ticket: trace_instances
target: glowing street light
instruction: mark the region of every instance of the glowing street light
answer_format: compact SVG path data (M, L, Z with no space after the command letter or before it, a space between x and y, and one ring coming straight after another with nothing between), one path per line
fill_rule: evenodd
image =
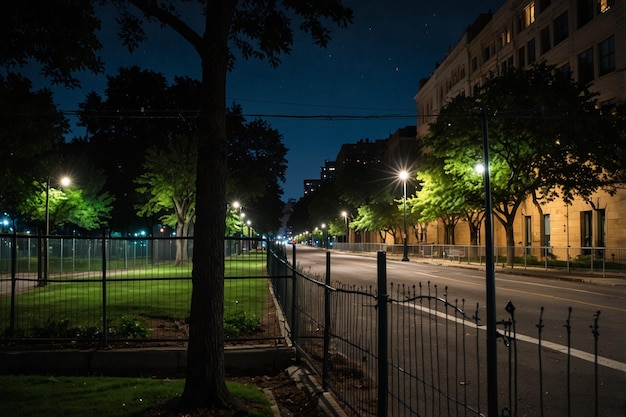
M342 211L341 216L344 217L345 221L345 225L346 235L345 242L348 243L349 243L349 236L348 219L348 215L347 211ZM348 249L347 246L346 249Z
M38 283L41 286L45 286L47 283L49 275L49 258L48 254L49 248L48 237L50 233L50 210L49 206L50 184L51 179L49 176L46 181L45 208L45 230L44 245L45 249L43 253L44 255L44 271L43 282ZM60 185L67 188L71 183L71 178L65 176L60 179Z
M399 177L403 182L403 199L404 219L403 242L403 254L402 261L409 261L408 255L407 236L407 214L406 209L407 187L407 181L409 177L409 173L405 170L404 170L399 173Z

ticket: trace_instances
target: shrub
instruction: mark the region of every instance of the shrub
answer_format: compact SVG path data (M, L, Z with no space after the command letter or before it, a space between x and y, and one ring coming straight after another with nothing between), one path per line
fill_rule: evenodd
M250 334L261 330L260 325L260 320L255 315L240 311L229 316L224 319L224 333L226 338L235 338L245 334Z

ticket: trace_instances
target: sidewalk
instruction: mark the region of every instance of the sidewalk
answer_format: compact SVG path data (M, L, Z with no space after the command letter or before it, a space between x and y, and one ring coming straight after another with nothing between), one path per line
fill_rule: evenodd
M496 279L499 274L505 274L536 277L559 280L566 280L584 283L589 283L613 286L626 286L626 273L594 271L570 271L530 266L517 266L512 267L501 264L495 264ZM485 270L485 264L481 264L441 258L423 258L415 256L413 257L409 256L409 262L443 266L474 269L475 270ZM388 254L386 258L398 261L403 257L400 255ZM360 252L362 253L348 252L352 254L362 254L368 256L375 256L375 253Z

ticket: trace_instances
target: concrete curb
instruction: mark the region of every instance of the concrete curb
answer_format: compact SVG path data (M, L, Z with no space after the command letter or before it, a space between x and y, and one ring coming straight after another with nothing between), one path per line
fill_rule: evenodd
M347 417L347 415L332 395L328 392L324 392L321 386L309 371L297 366L290 366L286 371L288 375L296 384L300 389L304 390L314 403L326 416L333 417Z
M114 376L157 374L176 374L186 372L187 350L182 348L151 348L96 350L22 351L0 351L0 374L96 374ZM270 370L283 370L293 364L295 354L293 348L284 346L258 346L225 347L225 370L264 372Z

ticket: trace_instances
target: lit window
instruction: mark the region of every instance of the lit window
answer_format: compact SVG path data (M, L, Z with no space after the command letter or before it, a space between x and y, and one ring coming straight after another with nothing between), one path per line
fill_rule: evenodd
M608 11L614 3L614 0L598 0L599 11L600 13L604 13Z
M536 2L532 1L524 8L523 13L523 28L526 28L530 26L535 20L535 3Z

